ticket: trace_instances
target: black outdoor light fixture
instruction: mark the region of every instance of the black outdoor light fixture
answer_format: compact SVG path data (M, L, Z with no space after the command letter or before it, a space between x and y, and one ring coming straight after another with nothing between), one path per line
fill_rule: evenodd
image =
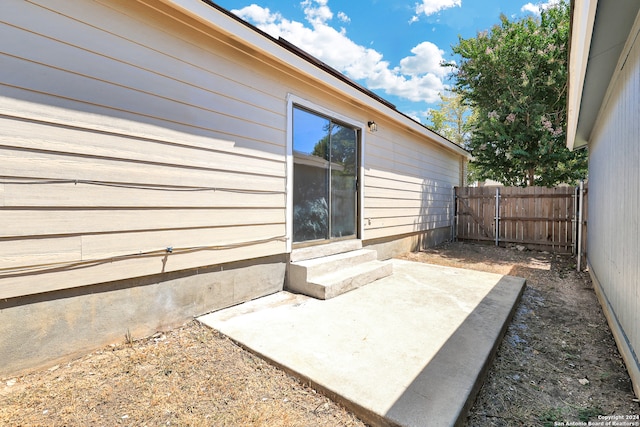
M372 133L377 131L377 124L373 121L368 121L368 123L367 124L369 129Z

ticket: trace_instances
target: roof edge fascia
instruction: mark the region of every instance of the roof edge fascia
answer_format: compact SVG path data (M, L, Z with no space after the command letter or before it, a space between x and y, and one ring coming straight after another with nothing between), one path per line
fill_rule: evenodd
M471 158L471 153L453 142L434 132L421 123L394 108L392 104L342 75L338 76L328 70L329 66L316 59L312 60L306 59L293 49L287 47L288 42L283 42L271 36L209 0L160 0L161 2L202 23L224 33L228 36L261 51L278 62L285 64L314 79L329 85L352 98L365 105L369 105L372 110L372 114L379 114L401 124L431 140L441 147L460 155ZM334 82L329 83L327 77L331 78Z
M568 89L567 106L567 135L566 146L571 150L585 146L588 142L577 134L577 129L583 90L589 58L590 49L594 26L598 0L589 1L571 0L571 19L569 53Z

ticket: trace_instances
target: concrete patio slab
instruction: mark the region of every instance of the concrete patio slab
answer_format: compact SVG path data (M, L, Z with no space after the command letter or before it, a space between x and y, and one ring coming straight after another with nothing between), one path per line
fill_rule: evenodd
M250 350L313 385L351 410L367 423L376 426L449 426L462 424L484 377L485 373L524 288L525 280L520 278L393 259L394 274L330 300L318 300L305 296L282 292L200 317L201 322L219 331Z

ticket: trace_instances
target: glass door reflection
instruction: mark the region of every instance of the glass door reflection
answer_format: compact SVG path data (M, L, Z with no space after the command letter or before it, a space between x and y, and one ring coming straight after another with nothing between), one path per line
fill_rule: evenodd
M356 129L337 123L327 118L299 108L294 108L293 117L294 190L293 195L293 242L304 242L357 236L357 212L358 192L357 183L358 133Z

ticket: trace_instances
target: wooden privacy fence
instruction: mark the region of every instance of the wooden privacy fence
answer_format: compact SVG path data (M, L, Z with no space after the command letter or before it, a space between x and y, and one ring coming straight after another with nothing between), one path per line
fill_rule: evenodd
M580 239L582 253L585 246L586 235L583 231L586 220L586 208L582 213L584 218L580 218L580 187L558 187L554 188L538 187L486 187L456 187L455 192L456 197L455 228L456 239L463 240L492 241L496 244L511 244L522 245L530 249L545 250L563 253L578 253L578 242ZM583 226L579 233L578 226L580 221Z

